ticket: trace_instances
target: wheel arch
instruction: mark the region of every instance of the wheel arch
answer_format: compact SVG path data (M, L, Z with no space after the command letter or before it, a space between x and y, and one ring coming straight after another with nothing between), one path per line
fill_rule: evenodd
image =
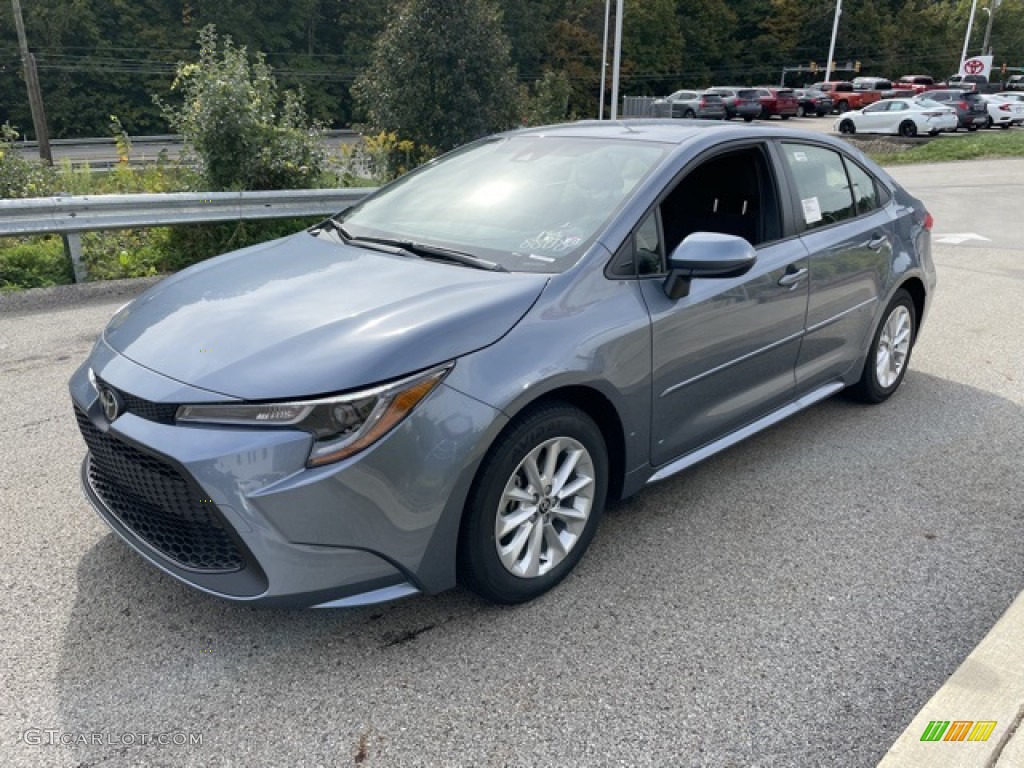
M912 276L901 282L897 289L904 289L909 293L913 302L915 311L915 335L919 335L925 313L926 300L927 292L924 283L918 276Z

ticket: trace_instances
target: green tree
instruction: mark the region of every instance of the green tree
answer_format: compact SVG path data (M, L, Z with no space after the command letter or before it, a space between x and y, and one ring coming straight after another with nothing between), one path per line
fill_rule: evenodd
M200 32L201 51L198 63L180 63L172 90L179 90L183 98L180 107L156 99L171 127L182 134L192 146L200 161L205 180L212 190L309 188L315 186L323 173L324 159L319 141L321 130L306 117L301 96L293 91L280 92L275 79L262 54L256 54L251 63L246 48L236 46L229 36L220 40L211 24Z
M496 130L506 129L515 123L518 109L515 78L511 67L509 45L501 27L501 15L492 0L410 0L375 44L372 62L355 83L354 94L372 132L395 132L400 138L446 150Z

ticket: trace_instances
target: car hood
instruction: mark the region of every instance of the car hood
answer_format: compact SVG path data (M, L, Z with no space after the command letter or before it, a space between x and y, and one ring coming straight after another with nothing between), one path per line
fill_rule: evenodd
M305 397L343 391L381 382L438 364L492 344L517 323L537 299L549 279L547 275L491 272L352 247L305 232L212 259L159 283L116 314L104 332L105 341L119 353L141 365L173 379L220 394L251 400Z

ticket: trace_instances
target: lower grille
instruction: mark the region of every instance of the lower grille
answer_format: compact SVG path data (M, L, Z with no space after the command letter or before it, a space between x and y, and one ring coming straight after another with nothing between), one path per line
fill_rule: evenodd
M177 565L188 570L223 573L241 570L244 564L242 553L229 535L212 501L203 498L202 492L172 465L98 430L85 414L76 408L75 412L79 427L90 451L88 477L91 487L115 517L141 540Z

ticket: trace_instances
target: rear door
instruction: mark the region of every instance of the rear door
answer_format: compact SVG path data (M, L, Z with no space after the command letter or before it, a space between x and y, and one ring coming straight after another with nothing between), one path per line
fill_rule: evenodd
M810 289L805 335L798 358L796 376L798 394L845 375L858 360L872 330L880 299L889 276L894 245L898 241L893 222L884 207L887 193L878 182L856 163L835 149L821 145L786 141L780 144L794 197L793 204L801 218L801 239L810 254Z

